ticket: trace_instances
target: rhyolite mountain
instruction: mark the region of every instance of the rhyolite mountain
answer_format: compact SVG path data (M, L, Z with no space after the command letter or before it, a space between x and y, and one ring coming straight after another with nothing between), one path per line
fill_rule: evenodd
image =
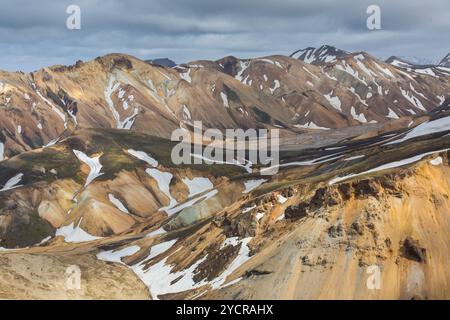
M216 61L201 60L171 67L145 62L125 54L113 54L70 66L52 66L32 73L0 72L0 298L66 299L75 298L108 299L450 299L450 215L450 152L450 70L444 66L415 66L397 59L385 62L363 52L352 53L327 46L295 53L290 57L276 55L251 59L225 57ZM172 131L179 128L193 132L195 120L201 120L204 128L263 128L280 130L280 166L275 176L261 175L265 168L248 161L174 165L170 154L176 142L170 141ZM66 290L67 267L78 265L82 272L82 290ZM368 267L380 267L382 291L367 289Z
M205 128L253 128L258 126L281 129L287 134L295 134L313 130L326 130L353 127L369 124L378 126L388 122L399 121L406 125L415 116L425 114L443 103L448 96L450 71L444 67L415 68L397 63L385 63L365 53L349 53L328 47L328 51L339 52L335 60L318 64L310 64L298 59L284 56L273 56L243 60L233 57L226 57L217 61L196 61L171 68L147 63L126 55L112 54L87 62L79 62L71 66L53 66L31 73L13 72L0 72L0 141L2 145L1 159L50 144L66 136L76 128L115 128L135 131L168 138L174 129L184 127L191 130L193 120L202 120Z

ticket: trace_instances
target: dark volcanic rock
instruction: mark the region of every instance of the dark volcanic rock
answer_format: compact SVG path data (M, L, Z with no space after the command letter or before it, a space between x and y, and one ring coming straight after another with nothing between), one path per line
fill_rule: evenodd
M334 206L338 204L341 200L339 193L336 189L332 188L321 188L316 191L316 192L314 196L312 197L311 202L311 206L318 208L325 206Z
M254 269L252 270L246 271L244 275L244 278L247 278L256 276L260 276L267 275L273 273L273 271L260 270Z
M304 203L300 203L302 204L287 207L285 211L285 218L288 219L299 219L304 217L307 216L307 212L308 204Z
M144 61L152 64L156 64L157 65L171 68L176 66L176 63L170 59L166 58L156 58L158 59L148 60Z
M369 196L379 197L378 196L381 190L380 186L374 181L372 180L363 180L353 184L353 188L355 189L355 196L358 198L366 198Z
M196 272L193 278L194 282L198 283L199 282L205 279L209 281L213 280L220 275L223 271L234 259L237 255L242 244L235 246L229 245L221 250L217 250L219 249L214 247L207 248L208 256L196 269Z
M255 220L251 216L251 212L248 212L234 219L230 219L227 217L217 217L213 219L213 224L218 227L224 230L224 234L228 237L235 237L237 236L242 238L255 236L257 226Z
M343 184L338 185L338 189L344 201L345 200L349 200L354 192L352 187L351 184L347 183L343 183Z
M363 228L364 228L362 224L357 221L356 221L354 222L353 222L350 228L350 233L354 235L359 234L357 235L362 235L363 233Z
M294 189L291 187L288 188L283 190L281 193L282 196L288 198L292 197L294 194Z
M407 237L403 242L402 249L402 253L405 258L415 261L423 263L426 262L426 249L421 247L420 246L418 241L411 238L412 237Z
M132 64L131 60L125 57L120 57L113 60L113 66L116 67L121 67L127 69L131 69L133 68L133 64Z
M333 238L339 237L343 235L343 229L341 224L339 222L339 224L331 226L328 230L328 235Z
M217 61L219 64L223 66L223 71L228 74L232 76L235 76L238 72L240 68L239 65L239 60L235 57L231 56L227 56Z

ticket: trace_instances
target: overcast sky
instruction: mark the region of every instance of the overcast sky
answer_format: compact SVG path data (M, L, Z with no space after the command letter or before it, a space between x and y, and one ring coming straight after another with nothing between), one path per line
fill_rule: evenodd
M441 60L450 50L450 0L442 0L246 0L38 0L0 0L0 69L31 71L46 66L57 64L72 64L77 60L87 60L112 52L126 53L145 59L168 57L179 63L200 59L218 59L229 54L243 58L276 54L289 54L300 48L330 44L349 51L366 51L378 57L386 58L392 55L420 57L432 61ZM378 4L381 9L382 30L371 31L366 28L366 9L371 4ZM72 4L80 5L81 11L81 30L67 30L66 25L66 7Z

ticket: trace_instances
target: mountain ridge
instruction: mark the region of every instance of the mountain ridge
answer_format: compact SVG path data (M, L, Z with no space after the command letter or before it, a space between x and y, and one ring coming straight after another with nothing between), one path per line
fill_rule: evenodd
M439 64L440 66L449 67L450 67L450 53L446 56L445 56Z
M87 62L78 61L72 66L55 65L30 73L0 73L0 111L2 154L1 159L21 152L52 143L75 127L127 128L168 137L171 131L180 126L190 127L193 119L205 121L205 127L230 128L237 127L250 128L262 124L266 127L281 127L288 134L313 130L327 130L414 117L440 106L448 95L448 71L436 68L416 69L389 65L365 53L349 53L325 66L305 64L299 60L279 55L241 60L235 57L226 57L216 61L195 61L170 68L150 64L126 54L109 54ZM149 121L156 124L152 127L148 126Z

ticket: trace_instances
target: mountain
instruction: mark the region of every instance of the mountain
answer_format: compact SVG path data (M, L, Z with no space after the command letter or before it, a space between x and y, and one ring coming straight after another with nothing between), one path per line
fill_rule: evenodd
M431 60L426 58L411 56L400 56L399 58L404 61L405 61L410 64L415 65L420 65L424 66L437 65Z
M392 64L401 67L406 68L404 67L417 68L426 68L438 66L430 60L421 58L413 57L404 57L392 56L386 60L386 63Z
M412 63L403 58L395 56L390 56L386 61L386 63L391 64L397 67L412 67L416 65Z
M438 64L441 66L446 67L450 67L450 53L445 57L444 57L442 61Z
M290 57L278 55L246 59L229 56L215 61L201 60L170 67L149 63L125 54L111 54L70 66L52 66L30 73L0 72L0 298L71 299L449 299L450 219L448 214L450 186L450 73L444 66L416 66L393 59L387 63L362 52L350 53L329 47L310 55L313 51ZM202 121L202 129L279 129L280 145L278 172L266 176L267 166L238 156L226 161L174 164L171 155L177 143L169 139L176 128L195 138L199 125L193 121ZM82 272L82 290L67 290L67 268L76 265ZM373 269L380 268L382 290L368 290L367 278ZM203 155L188 154L189 159L204 157L207 149L205 143L194 145ZM246 155L255 148L251 141L240 146Z
M450 71L449 69L444 67L441 63L440 65L428 64L429 65L423 64L414 64L404 59L396 57L397 56L393 56L386 60L386 62L395 66L398 68L417 74L422 74L427 75L438 78L443 75L447 75Z
M278 56L247 60L240 60L233 57L228 57L216 62L214 68L220 69L256 90L263 91L273 95L293 109L295 126L299 128L315 127L326 128L340 128L357 125L364 123L379 123L423 113L436 107L445 100L449 74L443 71L428 74L416 68L412 73L397 66L392 66L365 53L348 53L332 61L315 65L299 63L282 56ZM428 81L421 80L426 77Z
M115 128L135 131L168 138L173 130L180 127L192 129L194 120L202 120L205 128L253 128L259 126L267 128L281 127L285 134L294 135L300 132L336 129L368 124L377 125L401 119L407 123L412 116L423 114L436 108L448 97L450 72L442 67L413 68L409 66L387 64L365 53L348 53L335 60L319 65L307 64L298 59L282 56L272 56L243 60L233 57L226 57L217 61L196 61L171 68L146 63L128 55L112 54L86 62L79 62L72 66L56 66L45 68L29 74L0 72L0 126L1 159L52 144L65 137L76 128Z
M290 57L298 59L303 61L309 64L319 64L331 62L335 61L336 59L348 54L348 52L338 49L332 46L324 45L318 48L309 47L304 49L298 50L291 54Z
M167 58L157 58L159 59L147 60L146 61L146 62L162 66L171 68L176 66L176 63L173 61Z

